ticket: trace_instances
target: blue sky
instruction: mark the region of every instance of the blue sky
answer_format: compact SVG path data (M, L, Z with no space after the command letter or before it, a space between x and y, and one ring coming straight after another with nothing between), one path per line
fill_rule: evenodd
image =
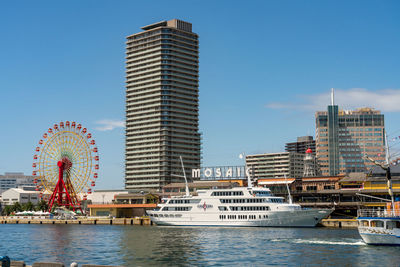
M172 1L1 1L0 6L0 124L0 173L15 171L31 173L33 151L43 132L54 123L67 120L80 122L92 131L100 149L101 167L97 188L122 188L124 164L124 130L120 122L124 120L125 75L124 70L125 36L141 31L139 27L159 21L176 18L191 22L194 30L200 37L200 128L203 135L203 165L240 165L239 153L244 152L248 154L283 151L285 142L295 141L297 136L315 134L314 114L315 110L325 110L329 100L330 87L336 88L336 103L347 109L369 105L381 110L385 113L387 131L391 136L400 135L399 115L400 111L400 5L397 1Z

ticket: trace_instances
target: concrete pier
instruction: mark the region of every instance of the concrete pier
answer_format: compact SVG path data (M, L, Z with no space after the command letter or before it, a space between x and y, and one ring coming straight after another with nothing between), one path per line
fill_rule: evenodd
M0 220L0 224L65 224L88 225L153 225L153 224L149 217L122 218L79 218L75 220L69 220L47 219L40 218L36 219L32 218L24 218L2 217ZM324 227L345 228L357 228L357 223L356 219L323 219L319 225Z
M323 219L320 224L320 225L324 227L343 228L357 228L357 220L355 219Z
M34 218L20 218L6 217L2 217L0 220L0 224L75 224L82 225L80 224L87 225L153 225L149 217L123 218L78 218L74 220L45 219L39 218L38 219Z

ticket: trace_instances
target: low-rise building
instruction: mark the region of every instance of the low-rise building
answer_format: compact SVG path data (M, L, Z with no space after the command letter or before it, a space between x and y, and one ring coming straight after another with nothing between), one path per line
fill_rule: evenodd
M91 204L109 204L114 203L115 197L118 195L128 194L128 190L120 189L122 190L103 190L99 189L101 190L95 190L90 194L87 195L87 202ZM80 196L81 200L83 196L83 194L82 193Z
M159 196L149 193L144 193L143 191L135 193L136 192L130 192L127 190L96 190L92 195L88 195L87 206L90 216L105 216L121 218L130 218L138 216L142 216L146 214L146 210L150 209L154 209L159 201Z
M90 210L90 216L107 216L121 218L129 218L146 215L146 210L150 209L154 209L159 201L159 196L154 194L148 193L124 193L122 194L118 194L114 196L114 200L110 203L104 204L89 204L88 207Z
M246 165L251 168L252 172L252 176L258 179L262 179L279 178L286 176L288 178L295 178L303 176L304 168L304 153L286 152L281 152L279 153L271 153L251 155L246 155Z
M35 191L35 187L20 187L18 188L11 188L7 190L1 194L2 200L2 204L5 206L9 205L13 205L14 203L19 202L20 204L24 204L30 202L33 204L37 204L40 200L39 193L41 192Z

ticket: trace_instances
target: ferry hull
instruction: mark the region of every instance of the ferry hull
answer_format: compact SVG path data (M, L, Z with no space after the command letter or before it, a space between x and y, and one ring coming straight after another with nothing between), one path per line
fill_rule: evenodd
M399 245L400 247L400 237L398 236L387 234L380 234L364 233L360 233L360 235L365 243L371 245Z
M231 226L240 227L315 227L321 220L329 215L333 210L311 209L307 210L283 211L264 213L247 213L247 218L249 218L249 215L254 215L256 219L220 219L219 215L224 215L228 218L228 215L234 214L229 212L211 214L200 213L182 214L182 217L177 218L173 217L156 217L157 211L147 211L152 221L158 225L171 226L216 226L233 227ZM263 215L268 215L269 218L263 219Z
M371 245L400 245L400 218L387 216L387 217L357 217L358 225L358 230L360 235L365 243ZM380 214L381 216L386 214Z

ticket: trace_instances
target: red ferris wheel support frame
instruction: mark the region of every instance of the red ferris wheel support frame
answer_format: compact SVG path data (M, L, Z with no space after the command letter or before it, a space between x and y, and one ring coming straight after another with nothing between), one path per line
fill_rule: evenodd
M58 206L64 206L68 208L72 208L74 211L78 209L83 213L79 202L74 194L72 194L64 181L64 171L68 170L73 164L67 158L63 158L62 161L58 161L57 165L59 169L59 176L58 181L49 200L49 212L51 212L55 202L56 202Z

